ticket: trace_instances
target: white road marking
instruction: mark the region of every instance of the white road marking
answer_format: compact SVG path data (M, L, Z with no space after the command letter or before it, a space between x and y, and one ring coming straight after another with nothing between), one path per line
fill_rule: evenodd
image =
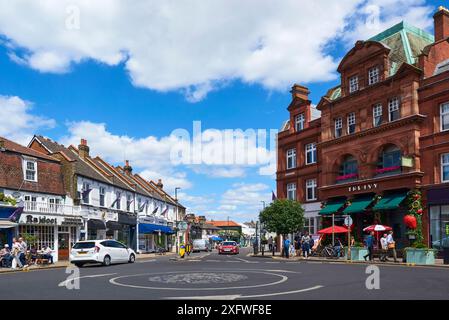
M235 259L236 259L242 262L255 264L259 263L260 262L256 262L247 260L240 258L235 257Z
M116 275L118 273L112 273L108 274L103 274L91 275L79 277L72 278L64 281L58 284L58 287L66 287L68 283L73 281L85 278L92 278L108 276Z
M151 259L151 260L137 261L134 263L145 263L157 261L156 259Z
M232 300L241 299L256 298L276 296L307 292L324 288L324 286L318 285L313 287L298 290L283 292L270 293L257 295L233 295L211 296L204 296L182 297L168 297L163 299L172 300Z

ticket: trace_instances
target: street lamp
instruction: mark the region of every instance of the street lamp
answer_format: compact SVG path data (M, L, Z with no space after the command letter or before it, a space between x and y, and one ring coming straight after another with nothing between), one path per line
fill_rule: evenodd
M178 253L179 241L178 233L179 215L179 209L178 204L177 191L181 189L180 187L175 187L175 200L177 204L176 207L176 220L175 218L176 226L176 245L176 253Z

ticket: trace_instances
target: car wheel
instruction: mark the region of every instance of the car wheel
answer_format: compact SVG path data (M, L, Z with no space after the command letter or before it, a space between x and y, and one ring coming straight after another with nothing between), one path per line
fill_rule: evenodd
M75 266L79 268L82 268L84 265L84 263L75 263Z
M103 260L103 265L105 266L109 266L111 263L111 259L109 255L106 255Z
M131 254L129 258L129 263L134 263L135 261L135 255L133 254Z

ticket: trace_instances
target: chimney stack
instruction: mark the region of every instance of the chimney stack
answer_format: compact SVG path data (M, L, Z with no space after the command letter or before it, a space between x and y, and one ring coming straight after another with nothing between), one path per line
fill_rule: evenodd
M433 17L434 19L434 24L435 42L445 39L449 37L449 11L446 7L440 6L438 10Z
M158 179L157 187L161 189L162 191L163 187L162 179Z
M129 163L129 160L126 160L125 162L124 171L126 175L132 175L132 170L133 170Z
M294 84L290 92L292 94L292 98L293 100L296 98L306 101L308 100L308 96L310 93L310 92L307 87L302 86L297 84Z
M79 155L82 159L86 158L90 155L89 154L90 149L87 144L87 140L83 139L81 139L81 142L79 146L78 145Z

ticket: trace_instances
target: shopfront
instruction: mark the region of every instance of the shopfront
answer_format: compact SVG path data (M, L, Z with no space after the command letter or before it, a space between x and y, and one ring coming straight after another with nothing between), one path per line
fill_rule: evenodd
M449 186L445 186L443 187L435 188L427 190L427 203L429 212L430 220L430 242L432 247L441 251L445 247L449 247Z
M116 239L131 248L136 249L136 238L135 240L137 222L136 217L128 214L123 213L119 213L118 218L118 223L120 224L120 228L117 233L117 237Z
M83 230L82 238L87 238L87 240L102 240L107 238L111 238L116 239L118 232L122 227L122 225L118 223L118 213L110 211L94 209L95 208L91 208L84 211L85 216L87 216L87 225L86 223L87 230Z
M139 245L138 250L139 253L147 253L154 252L161 248L165 250L170 250L174 232L172 227L168 225L167 221L153 217L140 217L138 225L138 241Z
M9 218L11 215L17 208L9 206L4 206L0 204L0 248L2 248L6 244L12 245L12 239L14 236L17 230L18 224L9 220Z

